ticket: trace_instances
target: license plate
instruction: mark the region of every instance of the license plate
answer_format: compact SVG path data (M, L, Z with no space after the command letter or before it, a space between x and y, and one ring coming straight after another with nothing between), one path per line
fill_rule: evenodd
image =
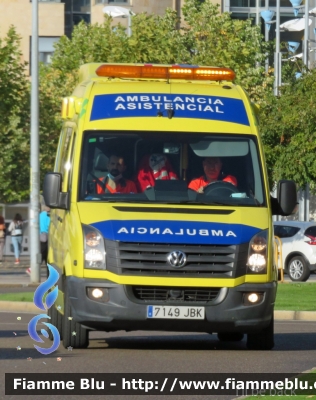
M147 318L166 319L197 319L201 320L205 318L205 307L194 307L178 306L180 307L174 306L147 306Z

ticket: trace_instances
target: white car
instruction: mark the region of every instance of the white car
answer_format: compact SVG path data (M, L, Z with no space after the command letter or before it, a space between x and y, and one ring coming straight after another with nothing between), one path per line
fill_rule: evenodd
M274 235L280 238L282 242L282 256L284 272L287 273L292 281L306 281L309 277L311 272L316 270L316 222L288 221L274 221Z

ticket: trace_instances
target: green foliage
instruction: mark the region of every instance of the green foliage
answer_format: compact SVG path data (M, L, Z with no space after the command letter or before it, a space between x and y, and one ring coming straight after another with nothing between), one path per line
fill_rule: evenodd
M187 46L191 52L191 62L197 64L229 67L235 71L236 75L236 83L241 84L248 92L251 97L256 100L261 97L262 88L270 84L270 82L265 75L264 68L264 64L267 52L269 54L271 45L265 42L261 34L259 26L252 25L252 20L249 19L245 21L232 19L229 13L225 13L219 14L219 6L206 1L200 5L196 0L186 0L183 10L184 19L187 25L185 32Z
M133 18L132 35L128 42L129 50L129 62L144 63L155 63L166 64L190 62L190 53L186 47L186 39L176 27L178 21L176 12L167 9L164 16L140 14Z
M119 24L114 31L110 24L112 19L106 15L103 24L88 25L82 22L74 28L71 39L64 35L56 45L54 55L52 59L52 69L57 70L63 73L76 73L79 67L85 63L96 62L129 62L128 38L123 27Z
M29 84L25 74L25 63L21 63L20 38L15 31L14 27L10 27L6 37L0 41L0 113L1 117L0 132L1 165L0 172L0 202L9 202L25 200L28 197L30 180L29 175L29 156L29 132L30 128L29 121L29 112L30 108L29 99Z
M77 77L75 73L65 72L41 64L39 77L40 85L39 101L40 119L40 124L39 128L40 134L40 175L43 180L45 173L53 169L56 152L56 144L57 146L61 125L61 119L60 115L62 98L68 96L77 82Z
M312 183L311 187L316 180L316 160L315 156L316 146L316 110L314 106L316 99L316 70L312 70L305 74L299 79L294 81L289 84L282 86L281 95L277 97L267 94L265 104L263 104L260 110L260 114L261 128L270 175L271 182L280 179L293 179L302 188L307 182Z

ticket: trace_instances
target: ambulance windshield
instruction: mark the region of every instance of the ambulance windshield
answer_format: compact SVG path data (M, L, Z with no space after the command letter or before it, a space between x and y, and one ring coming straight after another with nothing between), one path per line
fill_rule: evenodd
M200 133L148 132L86 131L84 137L81 162L80 201L182 204L205 204L247 206L258 207L266 204L256 138L251 135L221 135Z

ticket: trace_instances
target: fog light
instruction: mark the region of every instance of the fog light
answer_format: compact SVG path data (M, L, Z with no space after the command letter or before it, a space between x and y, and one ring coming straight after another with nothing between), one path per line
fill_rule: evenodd
M103 290L96 288L97 289L93 289L91 293L94 298L98 299L102 297L103 297Z
M256 305L256 306L262 303L264 298L264 293L253 293L245 292L243 295L243 305L246 306L251 306Z
M109 290L106 288L94 288L89 287L91 288L87 288L87 295L91 300L104 303L108 302L110 298L109 294Z
M248 299L250 303L256 303L259 299L259 298L258 294L254 293L252 293L248 295Z

